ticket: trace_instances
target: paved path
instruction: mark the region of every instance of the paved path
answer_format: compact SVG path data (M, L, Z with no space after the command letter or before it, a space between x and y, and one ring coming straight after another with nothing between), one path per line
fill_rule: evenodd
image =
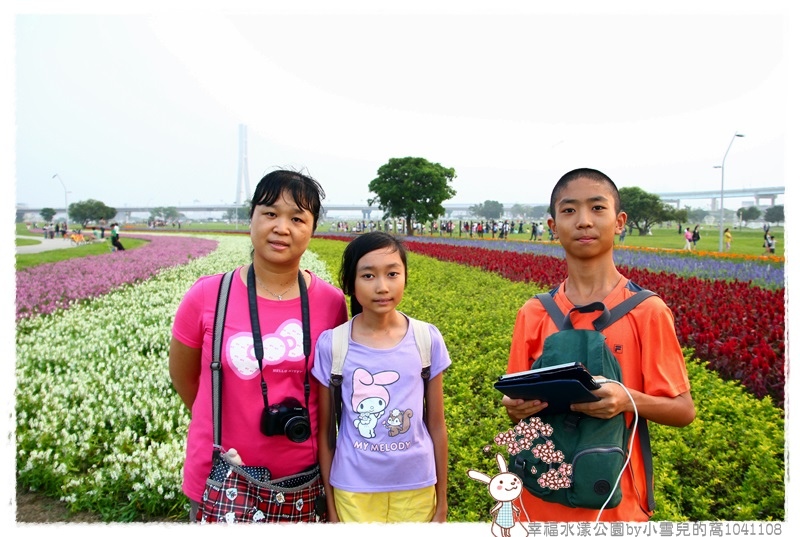
M52 250L78 247L72 244L71 240L59 238L47 239L37 236L21 236L17 235L16 238L37 240L39 243L34 245L22 246L16 247L16 253L19 254L38 253Z

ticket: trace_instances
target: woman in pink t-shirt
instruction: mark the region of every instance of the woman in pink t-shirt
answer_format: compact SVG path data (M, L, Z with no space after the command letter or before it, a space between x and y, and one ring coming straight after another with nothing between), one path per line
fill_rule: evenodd
M230 454L235 449L244 466L268 467L272 481L308 471L318 466L316 381L310 375L316 341L321 332L347 321L347 307L342 291L300 267L300 261L316 228L324 192L315 180L298 172L278 170L264 176L256 188L250 207L251 263L236 269L230 289L222 339L222 427L221 450ZM175 317L169 356L169 370L173 385L192 415L188 430L183 489L191 504L190 520L204 521L202 506L204 490L212 466L213 444L211 371L214 315L222 274L201 277L184 296ZM292 409L302 405L308 429L280 427L281 423L264 422L261 417L277 404ZM304 322L301 312L301 284L308 303L308 322ZM303 342L308 334L311 343L310 356L306 355ZM254 332L262 343L260 353L254 343Z
M692 250L692 247L694 243L693 240L693 234L691 230L687 227L684 233L685 243L683 250Z

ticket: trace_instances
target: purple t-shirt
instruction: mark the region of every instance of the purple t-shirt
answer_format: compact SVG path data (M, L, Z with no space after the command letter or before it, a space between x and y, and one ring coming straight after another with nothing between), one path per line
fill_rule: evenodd
M418 489L436 484L436 470L432 439L423 420L423 382L421 376L421 358L415 342L413 330L409 324L408 332L396 347L387 349L375 349L353 341L349 335L349 347L343 369L342 397L343 405L342 418L330 474L330 483L333 487L352 492L382 492ZM328 386L332 364L332 329L322 333L317 343L315 362L311 372L323 385ZM451 363L447 349L441 334L435 326L429 325L431 335L431 379L443 372Z
M264 406L249 314L247 288L240 276L241 267L234 276L231 286L223 336L222 369L222 450L236 448L246 466L268 466L274 479L297 473L317 462L317 390L311 385L309 408L312 433L310 440L297 444L283 435L265 436L260 431L260 421ZM202 349L198 394L192 408L192 419L189 426L184 471L183 492L192 499L200 502L210 470L213 445L211 378L210 368L213 333L213 321L221 274L201 277L185 295L177 311L172 331L174 337L187 346ZM259 319L264 351L262 362L270 406L292 396L304 405L303 385L305 369L300 298L276 301L258 297ZM312 345L309 366L313 365L315 344L320 332L347 321L347 310L343 292L310 272L311 280L308 291Z

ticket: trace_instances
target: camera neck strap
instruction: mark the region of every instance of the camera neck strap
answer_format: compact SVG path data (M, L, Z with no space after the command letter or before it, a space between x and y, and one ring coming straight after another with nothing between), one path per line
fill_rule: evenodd
M249 309L254 348L260 374L262 396L264 403L264 408L269 408L268 397L268 387L265 380L262 366L263 356L263 342L261 337L254 267L251 262L248 272L247 282ZM310 393L309 372L308 362L311 350L311 344L308 296L305 279L301 271L298 271L298 283L300 292L303 340L303 350L305 358L304 379L304 392L305 408L308 409Z

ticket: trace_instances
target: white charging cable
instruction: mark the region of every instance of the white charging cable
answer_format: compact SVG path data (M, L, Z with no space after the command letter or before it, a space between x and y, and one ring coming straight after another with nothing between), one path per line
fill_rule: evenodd
M600 384L613 383L621 386L628 396L632 404L634 413L633 430L628 448L628 454L625 462L608 497L600 509L597 516L596 523L599 522L602 513L608 503L611 499L619 484L624 472L630 463L633 450L634 441L638 424L638 411L632 395L628 389L620 382L615 380L603 378L604 379L596 379L597 383Z

